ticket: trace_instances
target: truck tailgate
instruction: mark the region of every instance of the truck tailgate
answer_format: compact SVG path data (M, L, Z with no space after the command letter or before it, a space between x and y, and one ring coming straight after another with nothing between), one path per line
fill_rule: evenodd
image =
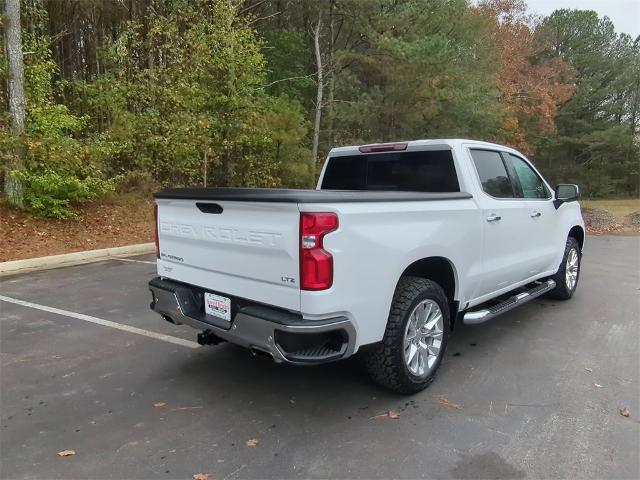
M163 277L198 286L205 289L298 311L300 307L299 272L299 212L297 203L221 201L190 199L169 199L157 198L160 257L158 261L158 273Z

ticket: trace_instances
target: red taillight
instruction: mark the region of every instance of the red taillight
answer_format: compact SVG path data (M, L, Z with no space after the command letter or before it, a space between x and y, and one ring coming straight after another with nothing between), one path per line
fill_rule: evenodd
M407 149L408 144L406 142L402 143L376 144L362 146L358 149L362 153L373 153L382 152L399 151L403 151Z
M160 258L159 240L158 229L158 207L156 203L154 206L154 214L155 222L154 237L155 241L156 257Z
M324 236L338 227L338 218L336 214L327 212L317 213L303 212L300 218L300 285L302 290L321 290L330 288L333 282L333 259L331 254L323 249L323 240Z

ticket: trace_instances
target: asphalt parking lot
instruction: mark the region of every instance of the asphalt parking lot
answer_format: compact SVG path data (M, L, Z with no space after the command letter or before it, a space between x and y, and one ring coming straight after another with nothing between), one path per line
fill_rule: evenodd
M148 309L149 295L146 283L155 273L152 257L136 257L129 261L117 260L0 278L0 295L30 303L26 305L0 301L0 440L1 478L190 478L197 472L209 473L209 479L264 478L640 478L640 242L638 237L588 237L579 289L571 302L535 301L483 325L459 327L454 333L438 378L428 390L408 398L384 392L369 382L357 358L334 364L307 368L278 365L233 346L197 347L192 329L167 324ZM399 419L372 418L391 410L400 413ZM75 449L74 456L59 457L57 451ZM619 413L625 406L631 412L628 418Z

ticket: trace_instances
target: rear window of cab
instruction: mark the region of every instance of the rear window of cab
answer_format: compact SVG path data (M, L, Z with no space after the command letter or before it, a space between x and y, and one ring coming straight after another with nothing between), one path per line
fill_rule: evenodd
M447 192L459 192L460 190L451 150L436 150L431 151L378 153L370 154L357 154L330 158L326 167L321 188L328 190L367 190L390 191Z

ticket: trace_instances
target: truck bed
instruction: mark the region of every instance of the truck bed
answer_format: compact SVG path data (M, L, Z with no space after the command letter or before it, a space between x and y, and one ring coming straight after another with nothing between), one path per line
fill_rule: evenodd
M153 196L158 199L166 199L228 201L258 202L295 203L342 203L365 202L392 202L425 201L468 199L472 197L470 193L462 192L440 193L396 191L356 190L324 190L282 189L252 188L174 188L160 191Z

